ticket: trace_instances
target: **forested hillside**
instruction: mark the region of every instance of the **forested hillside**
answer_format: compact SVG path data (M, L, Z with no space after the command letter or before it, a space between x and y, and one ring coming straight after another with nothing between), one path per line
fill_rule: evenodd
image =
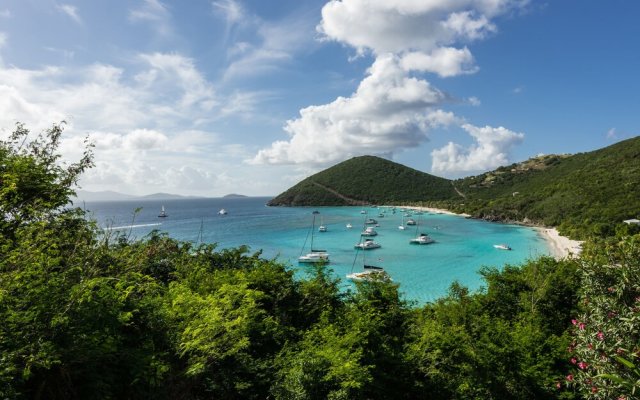
M436 177L380 158L368 156L354 158L327 169L308 178L271 200L270 205L336 205L362 204L428 205L445 208L487 220L559 227L563 234L580 240L590 236L612 236L618 231L622 233L636 232L638 228L621 223L623 220L640 217L640 136L596 151L571 155L552 155L536 157L524 162L502 167L490 172L454 181Z
M615 230L629 228L621 222L626 219L635 218L640 215L640 137L627 140L593 152L559 156L554 155L537 157L524 162L500 168L494 171L456 181L455 187L466 195L466 199L462 202L455 200L450 203L451 208L482 218L505 221L522 221L559 227L563 234L578 238L585 238L591 235L610 236L615 234Z
M433 176L381 158L372 156L361 156L345 161L303 180L299 183L270 201L269 205L303 206L310 205L349 205L372 204L397 204L415 201L419 199L444 200L456 197L456 193L450 181L446 179Z

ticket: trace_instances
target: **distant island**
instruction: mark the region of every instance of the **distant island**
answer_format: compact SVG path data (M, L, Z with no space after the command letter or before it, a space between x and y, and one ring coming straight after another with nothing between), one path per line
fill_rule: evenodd
M86 201L117 201L140 200L166 200L187 199L206 198L202 196L186 196L167 193L156 193L147 195L139 196L125 194L113 191L101 191L95 192L82 190L78 190L75 197L71 199L75 203Z
M233 194L228 194L222 197L223 198L246 198L249 196L239 194L235 194L231 193Z

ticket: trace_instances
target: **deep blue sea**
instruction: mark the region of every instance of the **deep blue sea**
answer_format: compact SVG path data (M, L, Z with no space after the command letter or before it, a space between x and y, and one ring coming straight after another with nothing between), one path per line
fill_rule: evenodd
M330 269L344 281L345 289L352 285L344 276L350 272L362 270L364 255L367 263L382 266L399 286L406 299L422 303L432 301L446 294L451 282L457 281L473 290L480 288L483 283L477 271L483 266L501 267L505 264L519 264L529 259L551 254L548 244L532 229L518 226L480 221L457 216L428 213L411 216L419 223L418 227L407 227L404 231L397 229L402 222L403 212L387 210L382 219L377 216L386 209L369 207L269 207L265 205L269 198L252 197L248 198L228 198L91 202L75 205L85 208L103 229L125 230L135 238L142 238L154 229L165 232L175 239L196 242L217 243L219 248L235 247L245 244L253 251L262 250L264 258L274 258L303 274L307 269L296 262L298 256L309 251L312 211L317 210L314 234L314 247L328 250L331 258ZM365 216L362 210L378 221L378 235L373 239L381 244L381 248L357 252L353 246L359 242ZM410 245L408 240L423 232L428 234L437 242L427 245ZM513 251L497 250L492 245L505 242ZM328 228L327 233L316 232L320 222ZM158 214L164 205L168 217L159 219ZM217 213L223 207L229 214L222 216ZM348 223L353 225L352 229L345 228Z

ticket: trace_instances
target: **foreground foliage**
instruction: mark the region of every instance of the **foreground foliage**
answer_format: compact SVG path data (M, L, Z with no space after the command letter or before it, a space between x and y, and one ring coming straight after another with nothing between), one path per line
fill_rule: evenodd
M3 232L0 247L0 398L68 399L117 398L144 399L266 399L528 399L596 397L591 388L596 385L601 399L612 393L634 396L637 350L638 238L627 239L610 247L593 246L584 260L556 260L545 257L517 266L481 270L487 288L475 294L455 283L447 296L423 307L403 301L397 285L387 281L358 282L354 291L344 292L327 267L312 268L303 279L294 279L291 269L243 248L219 250L213 245L198 245L174 240L156 231L140 241L100 230L79 210L61 210L79 170L90 165L90 154L72 172L47 163L40 152L23 153L17 142L4 142L1 147ZM54 157L57 143L56 131L41 139ZM577 371L566 348L576 352L588 366ZM588 343L598 343L598 352L588 352ZM584 329L574 327L572 318L586 324ZM576 386L564 384L568 375ZM33 166L26 174L23 163Z

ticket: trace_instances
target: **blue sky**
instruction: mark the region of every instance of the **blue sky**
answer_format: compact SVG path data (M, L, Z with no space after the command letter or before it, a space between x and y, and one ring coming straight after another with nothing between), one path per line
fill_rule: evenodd
M145 0L0 0L0 135L7 135L20 120L36 133L56 122L67 121L63 145L65 159L79 159L84 138L88 135L95 144L96 167L84 176L80 185L87 191L112 190L134 194L165 192L219 197L230 192L252 195L276 195L306 176L351 157L366 154L380 155L423 171L450 178L471 175L544 153L573 153L593 150L640 134L640 45L639 2L618 0L606 1L560 0L546 3L522 0L343 0L339 1Z

